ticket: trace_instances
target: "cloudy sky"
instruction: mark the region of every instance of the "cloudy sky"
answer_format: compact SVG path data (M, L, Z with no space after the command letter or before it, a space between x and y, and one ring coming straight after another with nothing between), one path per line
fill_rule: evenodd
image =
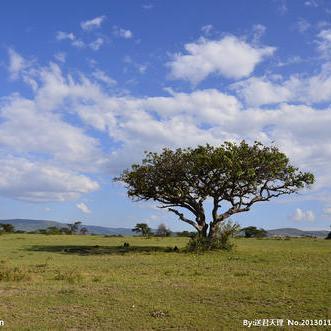
M154 227L163 221L173 229L185 228L175 218L150 203L132 203L122 186L112 183L112 178L132 163L141 159L145 150L158 151L165 147L186 147L206 143L219 144L226 140L239 141L243 139L277 145L290 156L293 164L316 175L316 183L311 190L295 196L255 206L251 212L234 217L241 225L255 225L267 228L284 227L327 229L331 222L331 3L325 0L279 1L214 0L148 1L28 1L6 0L1 2L0 21L0 218L33 218L66 221L81 220L88 224L128 227L144 220Z

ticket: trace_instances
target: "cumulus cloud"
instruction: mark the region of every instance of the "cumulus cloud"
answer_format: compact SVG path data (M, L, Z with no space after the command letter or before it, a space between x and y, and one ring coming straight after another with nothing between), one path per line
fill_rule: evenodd
M99 50L101 47L105 42L104 38L100 37L97 37L94 41L90 42L86 42L81 39L77 38L73 33L69 33L61 31L58 31L56 35L56 39L59 41L63 41L68 40L72 46L83 49L88 48L95 51Z
M100 17L96 17L90 20L87 20L80 23L82 29L88 31L95 29L100 28L106 17L104 16L98 16Z
M207 143L218 145L225 140L238 141L245 139L250 142L258 140L268 145L274 142L286 153L295 164L306 170L313 171L318 179L314 190L320 190L331 185L331 176L329 170L331 155L331 138L328 125L331 121L331 108L316 109L311 106L297 104L293 105L284 103L268 108L251 107L243 106L237 97L216 89L197 89L191 92L177 92L167 88L168 95L158 96L135 97L128 94L117 95L109 88L105 89L103 80L108 78L94 68L90 78L82 74L78 79L63 73L60 67L54 63L46 67L35 67L30 73L37 83L37 89L33 91L31 99L15 95L1 100L0 143L3 154L12 152L32 161L36 157L47 160L47 164L73 176L81 176L90 182L89 173L106 171L110 174L117 174L134 162L141 160L144 150L159 151L165 147L184 147ZM112 148L105 154L97 137L101 137ZM75 126L67 120L67 116L75 119ZM42 169L44 164L37 163Z
M123 38L126 39L131 39L133 37L133 33L130 30L121 28L116 26L114 26L113 29L113 34L117 37Z
M78 198L82 194L97 190L99 187L98 183L85 176L60 167L57 167L44 162L29 160L24 158L10 157L5 158L1 157L2 173L0 183L0 194L7 197L34 202L64 201Z
M71 45L78 48L84 48L86 45L83 41L77 38L72 32L68 33L69 32L58 31L56 34L56 39L59 41L70 41Z
M98 38L89 44L89 46L92 50L96 51L100 49L100 48L104 43L104 39L100 37L98 37Z
M299 221L297 222L304 221L313 222L315 219L315 214L310 210L305 211L299 208L297 208L293 214L292 213L291 218L295 221Z
M322 66L320 73L310 76L292 75L287 79L274 79L266 77L254 77L232 84L232 87L238 94L248 105L255 106L287 102L298 102L311 104L323 102L327 102L331 100L331 63L327 63Z
M90 208L84 203L82 201L81 203L77 203L76 206L80 211L86 214L92 213L91 212Z
M257 64L261 62L264 58L273 54L276 49L272 47L252 45L234 36L227 36L219 40L212 40L201 38L197 42L189 43L184 46L187 54L175 54L172 60L167 64L170 69L170 78L175 79L180 79L189 81L194 84L196 84L208 77L211 73L233 79L239 79L250 75L254 70Z

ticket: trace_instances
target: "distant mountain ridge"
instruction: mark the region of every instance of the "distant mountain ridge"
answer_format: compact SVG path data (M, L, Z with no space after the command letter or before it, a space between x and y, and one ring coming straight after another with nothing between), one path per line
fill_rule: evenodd
M49 227L54 226L59 228L66 227L68 223L64 223L55 221L45 220L21 219L4 219L0 221L0 223L5 223L12 224L15 228L15 230L28 231L35 231L39 229L46 229ZM119 234L123 235L128 236L132 235L133 233L131 229L125 228L115 228L83 224L83 226L87 228L89 233L107 235L114 234L118 235Z
M311 230L302 230L295 228L278 228L280 229L276 229L268 230L268 236L287 236L292 237L309 236L322 237L326 237L329 232L330 231L324 230L318 230L320 231L315 230L309 231Z
M66 227L68 223L64 223L55 221L45 220L21 219L2 219L0 223L5 223L12 224L16 230L29 231L35 231L39 229L45 229L49 227L54 226L59 228ZM295 228L280 228L278 229L267 230L269 237L276 236L302 237L306 236L325 237L330 232L326 230L316 231L312 231L302 230ZM83 224L83 226L87 228L90 234L111 235L111 234L115 235L132 236L133 232L128 228L117 228L107 227L92 225L87 225Z

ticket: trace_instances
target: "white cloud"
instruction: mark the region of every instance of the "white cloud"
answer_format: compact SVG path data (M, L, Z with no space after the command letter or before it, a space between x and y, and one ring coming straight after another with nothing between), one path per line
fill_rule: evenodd
M47 160L47 164L63 171L83 176L89 179L88 174L95 171L99 173L107 169L109 173L117 174L134 162L141 160L144 150L159 151L165 147L184 147L207 143L218 145L225 140L238 141L245 139L250 142L257 140L269 145L274 141L288 155L295 165L315 173L318 182L314 187L315 192L331 186L331 175L329 169L331 157L331 138L330 134L331 108L318 109L300 104L293 105L283 104L263 109L256 107L244 107L235 96L213 89L196 90L188 93L178 92L168 89L169 94L165 96L135 97L127 94L117 95L110 87L103 89L99 82L104 78L103 74L95 70L91 73L93 81L81 73L79 80L64 74L58 65L51 64L46 68L34 67L30 75L37 81L37 88L29 99L18 96L12 96L1 100L0 142L2 153L13 152L31 160L36 157ZM98 134L91 136L96 130L102 133L104 144L113 147L106 154L99 145ZM75 119L74 124L68 122L67 117Z
M205 35L209 35L213 29L214 28L213 25L209 24L207 25L205 25L201 27L201 32L205 34Z
M174 55L172 60L167 64L170 69L170 78L177 79L187 80L194 84L198 83L206 78L211 74L215 74L223 76L227 78L236 79L242 78L250 75L254 70L257 64L261 62L266 57L272 55L275 50L273 47L260 47L251 45L244 41L234 36L227 36L219 40L209 40L201 37L197 42L186 44L185 49L188 54L178 54Z
M295 27L299 32L303 33L307 31L309 28L310 30L311 25L308 21L302 18L301 18L296 22Z
M113 34L118 37L126 39L129 39L133 37L133 33L130 30L121 28L116 26L114 26L113 29Z
M83 41L77 38L73 33L69 33L61 31L58 31L56 35L56 39L59 41L63 41L67 40L70 41L72 46L79 48L84 48L86 45Z
M247 104L255 106L269 104L288 102L298 102L310 104L323 102L327 102L331 100L331 62L322 66L320 73L312 76L291 75L288 79L273 80L266 77L254 77L232 84L232 87Z
M90 48L95 51L99 50L100 48L104 43L104 39L100 37L99 37L91 43L89 45Z
M105 42L104 38L99 37L97 38L93 41L89 43L84 42L83 40L78 38L72 33L68 33L60 31L58 31L56 35L56 39L60 41L69 40L72 46L73 46L77 48L87 48L87 47L95 51L99 50L101 47ZM57 59L60 61L62 60Z
M323 29L318 35L318 40L316 40L317 45L318 45L317 49L323 58L325 58L329 60L331 60L331 29Z
M66 59L66 54L63 52L59 52L54 55L55 60L56 60L61 63L65 63Z
M80 211L86 214L92 213L91 212L90 208L84 203L82 201L81 203L77 203L76 206Z
M69 33L61 31L58 31L56 34L56 39L60 41L65 40L69 40L73 41L77 38L76 37L73 33Z
M98 16L100 17L96 17L90 20L87 20L80 23L82 29L88 31L95 29L100 28L106 17L104 16Z
M9 59L9 63L8 70L10 74L10 78L14 80L15 79L17 79L22 70L23 70L29 66L30 65L28 61L25 59L13 49L9 47L8 51Z
M299 208L297 208L293 214L291 216L292 219L299 222L301 221L305 221L312 222L315 220L315 216L313 212L314 211L309 210L305 211Z
M2 174L0 180L0 193L1 195L17 199L35 202L60 201L64 201L78 198L82 194L97 190L99 187L98 183L92 180L87 177L62 168L50 165L45 162L34 161L23 158L9 157L5 158L1 158L1 162Z
M106 85L113 86L117 84L116 80L113 79L103 71L98 69L95 69L92 74L93 77L99 81L105 83Z
M260 24L256 24L255 26L254 24L252 31L253 29L253 40L255 43L259 42L259 41L263 35L264 35L266 31L266 27L264 25Z

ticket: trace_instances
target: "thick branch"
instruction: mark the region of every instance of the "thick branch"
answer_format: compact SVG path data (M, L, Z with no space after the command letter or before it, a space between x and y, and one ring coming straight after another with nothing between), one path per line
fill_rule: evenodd
M201 230L197 223L191 220L186 218L183 213L181 213L178 211L172 208L168 208L168 210L174 213L178 216L180 220L187 223L191 225L198 231L200 231Z

